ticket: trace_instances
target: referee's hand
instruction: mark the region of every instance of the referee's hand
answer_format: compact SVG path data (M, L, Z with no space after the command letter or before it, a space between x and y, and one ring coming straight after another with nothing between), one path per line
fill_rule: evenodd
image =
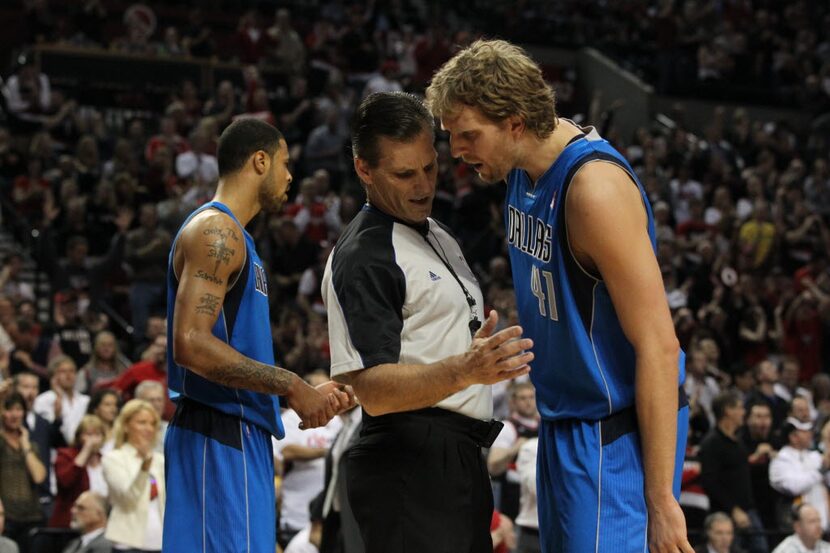
M300 428L307 429L324 426L339 412L339 398L332 393L327 393L311 386L302 379L297 377L286 396L288 404L297 413L301 420Z
M527 374L530 370L529 363L534 359L534 354L528 350L533 347L533 340L526 338L521 338L522 330L521 326L512 326L493 334L498 322L498 313L493 309L483 325L476 333L469 350L463 355L460 370L460 377L465 386L476 384L492 384Z

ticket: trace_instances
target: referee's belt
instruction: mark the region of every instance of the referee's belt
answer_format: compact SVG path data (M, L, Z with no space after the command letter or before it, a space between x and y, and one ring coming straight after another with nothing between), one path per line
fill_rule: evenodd
M638 423L636 407L632 405L623 409L600 420L601 440L603 446L607 445L624 435L638 430ZM680 386L678 392L678 411L689 404L687 395L683 386Z
M364 432L376 425L383 427L389 425L394 426L405 421L431 423L471 440L478 446L484 448L489 448L499 434L504 425L502 422L494 420L484 421L463 415L459 413L436 407L431 407L417 410L388 414L375 417L368 416L364 410L363 425Z

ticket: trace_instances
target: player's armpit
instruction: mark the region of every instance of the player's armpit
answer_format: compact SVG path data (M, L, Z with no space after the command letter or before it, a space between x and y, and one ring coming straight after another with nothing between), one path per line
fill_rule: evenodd
M228 287L241 269L246 257L244 236L233 220L225 214L216 212L198 216L191 221L183 231L176 245L174 264L179 282L176 296L175 313L173 324L174 355L186 365L189 350L192 345L191 340L204 333L209 334L220 314Z
M566 217L569 241L580 262L604 280L626 336L634 346L664 347L672 351L676 346L676 338L665 294L661 273L647 230L647 217L640 191L623 169L610 163L592 162L582 168L571 183L566 200Z

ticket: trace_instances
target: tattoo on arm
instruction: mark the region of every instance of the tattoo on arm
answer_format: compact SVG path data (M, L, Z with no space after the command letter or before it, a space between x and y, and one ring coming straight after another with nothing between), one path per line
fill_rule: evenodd
M240 365L224 365L216 368L211 376L211 380L223 385L235 388L242 388L260 392L281 395L286 395L292 382L292 373L284 369L268 365L246 358Z
M194 276L197 278L202 279L215 284L222 285L224 282L224 280L218 277L211 275L204 271L200 269Z
M228 265L236 250L234 242L239 242L239 237L233 229L227 228L208 228L203 231L203 235L213 237L213 242L208 243L208 257L216 259L213 274L214 278L221 263Z
M199 304L196 308L196 312L200 314L206 314L212 316L216 315L217 309L220 304L220 297L209 293L207 293L199 298Z

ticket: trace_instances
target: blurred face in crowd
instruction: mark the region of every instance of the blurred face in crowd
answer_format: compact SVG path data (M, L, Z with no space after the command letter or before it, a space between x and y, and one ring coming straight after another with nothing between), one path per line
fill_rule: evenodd
M148 412L147 409L140 409L126 422L126 431L127 441L134 446L138 447L144 444L154 443L157 431L156 418L153 413Z
M435 194L437 177L437 154L433 145L434 137L431 129L425 129L412 140L405 142L393 140L383 136L379 137L377 143L379 152L377 165L373 167L368 161L358 157L354 161L356 172L366 187L370 203L385 213L411 224L423 223L430 214Z
M742 392L747 392L751 390L755 385L755 378L751 370L747 370L743 372L736 374L734 378L735 387Z
M688 370L695 376L702 379L706 374L707 360L706 355L699 349L695 349L690 356L690 361L688 364Z
M96 336L95 343L95 353L100 359L108 361L114 358L116 351L116 343L114 335L109 332L101 332Z
M531 386L522 386L514 391L512 398L513 410L520 416L526 418L536 418L538 414L535 397L535 389Z
M267 213L277 213L288 200L287 193L293 178L289 170L289 154L287 143L281 139L277 151L271 158L270 166L266 175L260 186L258 197L259 202L263 211Z
M166 368L167 340L166 336L163 335L156 337L149 349L147 357L150 360L154 362L162 368Z
M708 543L711 548L717 553L728 553L734 538L734 529L733 524L729 519L724 519L713 522L707 533Z
M706 338L699 341L699 348L706 356L707 362L715 365L718 363L720 356L720 349L716 341L710 338Z
M16 432L20 430L22 426L25 413L24 408L18 403L14 403L2 412L2 418L3 426L6 431L12 432Z
M449 132L452 157L460 158L471 166L484 182L492 184L505 180L510 170L514 167L517 156L514 137L512 132L516 123L512 117L498 123L488 119L479 109L469 106L463 106L451 114L441 118L441 128Z
M139 220L141 227L147 230L151 231L156 229L158 221L158 218L156 208L154 204L145 204L141 206Z
M106 525L106 518L105 514L102 510L99 502L88 491L82 493L76 500L72 507L71 512L72 518L71 527L84 533L90 532Z
M737 428L743 426L746 411L742 401L738 401L730 406L726 407L725 412L725 418Z
M151 404L158 414L161 416L163 412L165 403L164 390L162 386L151 386L142 391L141 395L137 397L146 401Z
M800 368L798 362L791 359L783 361L781 371L780 380L783 385L792 390L794 390L798 385L798 381L800 372Z
M39 380L34 374L21 374L17 376L17 383L15 389L15 391L23 397L27 405L27 409L32 409L33 403L39 392Z
M162 317L155 316L148 318L145 334L149 339L154 339L157 337L166 333L166 319Z
M789 438L789 442L792 447L798 450L805 450L812 447L813 440L811 431L795 429L790 432Z
M118 397L114 394L108 394L104 395L94 413L106 423L111 425L115 420L118 414Z
M746 423L751 435L755 439L765 439L769 436L772 424L772 416L769 406L757 404L751 407L747 419Z
M812 549L817 541L821 538L822 534L821 521L818 511L813 507L809 505L800 506L798 519L794 523L794 530L801 540L803 544Z
M804 397L798 396L793 399L791 405L791 415L802 422L811 422L811 415L808 401Z
M729 549L732 545L732 542L735 538L735 529L732 525L732 521L728 519L714 521L705 534L709 541L709 547L715 550L715 553L729 553Z
M778 380L778 369L774 363L768 360L761 362L758 368L758 380L759 384L775 384Z
M74 388L77 376L77 370L74 363L70 359L62 362L55 368L53 377L57 386L70 394Z

